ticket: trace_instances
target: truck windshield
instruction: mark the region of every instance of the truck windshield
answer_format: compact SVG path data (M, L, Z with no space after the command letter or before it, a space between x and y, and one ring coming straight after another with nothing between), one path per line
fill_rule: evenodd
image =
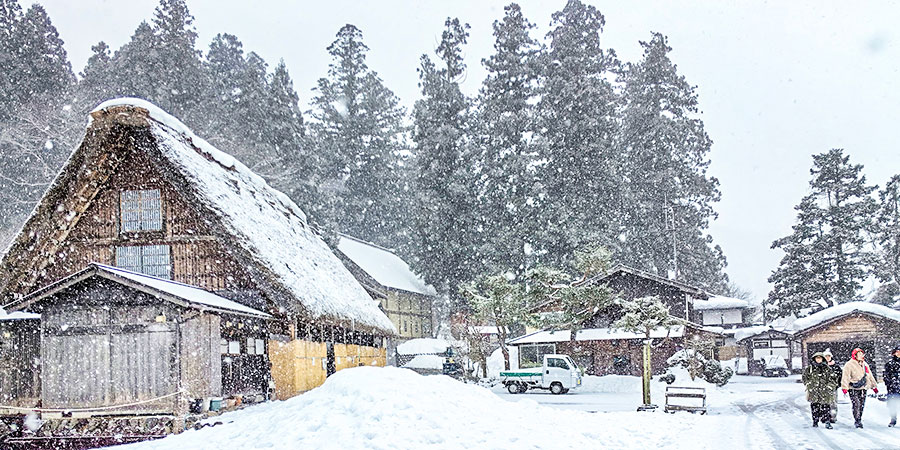
M574 360L569 357L564 358L566 359L573 368L578 369L579 367L575 362Z

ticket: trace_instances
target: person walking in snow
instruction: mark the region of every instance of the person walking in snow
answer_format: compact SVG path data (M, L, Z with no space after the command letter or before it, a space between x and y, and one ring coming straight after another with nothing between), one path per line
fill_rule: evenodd
M831 429L831 403L835 396L835 391L839 383L835 373L826 363L822 352L818 352L813 355L811 364L805 369L802 376L802 380L807 390L807 399L811 405L813 427L817 427L820 421L825 424L826 428Z
M836 382L834 389L832 391L832 398L830 404L830 423L835 425L837 416L837 389L840 385L840 381L842 376L842 369L840 365L836 363L831 352L830 347L823 352L823 356L825 360L825 364L833 371Z
M896 345L892 352L892 358L885 364L884 381L887 392L887 402L889 411L891 418L890 422L888 426L892 427L896 426L898 409L900 409L900 345Z
M877 383L868 364L865 361L865 352L860 348L855 348L851 354L851 359L844 366L842 371L841 386L842 390L845 395L849 394L851 401L856 428L863 428L861 420L866 398L866 390L871 389L878 394Z

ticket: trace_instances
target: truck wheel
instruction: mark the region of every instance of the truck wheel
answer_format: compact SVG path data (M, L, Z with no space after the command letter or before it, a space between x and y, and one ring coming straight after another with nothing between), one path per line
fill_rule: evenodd
M519 383L510 383L508 384L507 385L507 389L510 394L517 394L520 392L520 388L518 384Z
M550 390L552 394L557 395L563 394L565 390L564 389L561 383L557 382L555 382L550 386Z

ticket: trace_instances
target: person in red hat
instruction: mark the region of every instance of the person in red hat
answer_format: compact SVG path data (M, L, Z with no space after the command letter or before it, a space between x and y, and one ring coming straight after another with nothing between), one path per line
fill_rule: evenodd
M844 366L842 370L841 385L842 390L845 395L849 394L852 404L853 413L856 428L863 428L861 420L865 403L867 389L871 389L878 394L877 383L868 364L865 361L865 352L860 348L855 348L851 354L851 358Z

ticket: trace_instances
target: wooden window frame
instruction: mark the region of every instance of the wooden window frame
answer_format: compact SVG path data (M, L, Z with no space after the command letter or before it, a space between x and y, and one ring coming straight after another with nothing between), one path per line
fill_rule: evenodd
M158 188L132 189L121 191L119 197L119 232L124 233L157 232L164 230L164 222L162 190Z

